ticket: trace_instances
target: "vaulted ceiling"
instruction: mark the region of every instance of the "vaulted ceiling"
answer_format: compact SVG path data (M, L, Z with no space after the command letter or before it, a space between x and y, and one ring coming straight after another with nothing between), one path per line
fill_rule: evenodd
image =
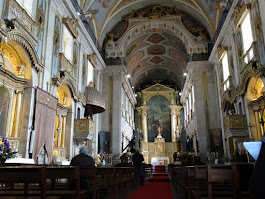
M106 58L120 58L124 59L128 72L131 76L132 87L133 86L139 89L153 81L161 81L177 89L181 89L184 86L185 78L182 73L185 72L187 63L192 55L204 54L208 54L208 42L213 39L215 31L226 3L214 3L214 0L96 0L80 0L80 4L83 9L83 13L87 12L92 14L90 17L91 23L99 42L106 50Z

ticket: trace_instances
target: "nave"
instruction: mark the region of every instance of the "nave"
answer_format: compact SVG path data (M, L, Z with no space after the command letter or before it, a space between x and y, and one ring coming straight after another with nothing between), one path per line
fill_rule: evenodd
M180 166L168 165L169 166L159 165L155 166L146 165L145 170L145 184L141 187L137 175L137 170L133 167L92 168L84 167L58 166L49 166L45 167L39 166L0 166L0 199L6 199L21 198L30 199L45 198L54 199L73 199L71 198L82 199L94 198L101 199L115 199L164 198L171 199L175 198L180 199L229 199L233 198L248 199L254 199L249 190L251 184L250 180L254 170L254 164L248 163L240 163L231 165L226 164L210 165ZM80 189L80 177L90 177L93 182L93 186L85 189ZM72 182L76 183L74 186Z

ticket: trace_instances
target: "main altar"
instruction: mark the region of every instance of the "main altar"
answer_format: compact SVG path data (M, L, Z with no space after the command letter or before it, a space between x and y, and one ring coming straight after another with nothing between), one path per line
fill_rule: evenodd
M180 143L180 128L181 130L180 121L180 109L182 108L179 104L179 92L173 89L157 83L150 87L139 92L138 95L141 99L142 103L140 107L137 108L138 116L138 127L142 135L142 140L140 145L142 153L144 157L146 163L151 164L168 164L173 163L173 156L174 152L181 152L182 147Z

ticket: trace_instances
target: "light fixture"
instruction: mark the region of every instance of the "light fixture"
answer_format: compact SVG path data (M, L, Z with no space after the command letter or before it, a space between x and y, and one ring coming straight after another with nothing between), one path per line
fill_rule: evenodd
M127 74L126 77L129 78L132 76L129 74Z
M179 92L179 96L183 95L182 94L182 92Z
M139 95L135 94L135 98L136 97Z
M134 89L133 85L132 88L133 89Z
M185 72L184 71L183 76L187 76L188 74L189 73Z
M78 10L77 15L79 15L80 17L81 14Z

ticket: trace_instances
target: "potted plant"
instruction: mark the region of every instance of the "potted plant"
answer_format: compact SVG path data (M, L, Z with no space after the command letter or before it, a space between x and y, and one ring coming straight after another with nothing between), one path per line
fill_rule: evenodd
M10 145L8 140L3 136L1 141L0 142L0 163L3 163L7 160L5 159L15 158L17 153L17 152L12 149Z

